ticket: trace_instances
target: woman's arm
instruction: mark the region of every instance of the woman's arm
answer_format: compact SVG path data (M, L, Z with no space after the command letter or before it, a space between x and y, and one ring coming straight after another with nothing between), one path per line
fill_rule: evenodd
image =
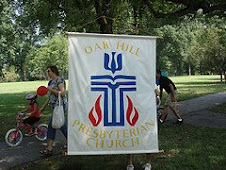
M61 92L61 97L64 97L65 93L65 91L64 84L62 83L58 85L58 86L60 90L59 90L52 89L49 85L47 88L50 92L57 96L58 96L59 91Z
M40 109L40 112L42 112L46 107L49 103L50 99L48 98Z

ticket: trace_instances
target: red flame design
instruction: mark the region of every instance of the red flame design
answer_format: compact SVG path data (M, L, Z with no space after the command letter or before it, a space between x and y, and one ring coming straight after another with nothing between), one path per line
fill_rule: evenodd
M91 122L93 125L94 126L98 126L102 118L102 113L100 105L100 100L102 95L100 95L96 101L95 104L95 110L97 114L98 120L96 120L93 114L93 110L94 108L93 106L89 113L89 118Z
M134 107L133 106L133 104L131 100L128 96L126 96L128 101L128 106L126 116L126 118L128 122L131 126L134 126L136 123L139 117L139 115L137 109ZM132 117L132 122L130 119L133 107L135 111L135 114L133 118Z

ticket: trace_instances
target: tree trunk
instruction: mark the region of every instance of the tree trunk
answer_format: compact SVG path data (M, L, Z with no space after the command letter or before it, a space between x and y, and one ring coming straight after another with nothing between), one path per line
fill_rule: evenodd
M97 21L100 27L100 33L105 34L112 34L113 32L113 20L108 17L108 11L110 10L109 7L111 0L101 0L103 1L98 0L94 0L95 6L96 11L98 19Z
M220 79L222 83L223 81L223 79L222 72L220 72Z
M42 70L44 77L45 75L45 80L48 80L49 78L46 72L46 70Z
M107 18L104 16L103 16L99 19L100 31L102 34L113 34L113 21L112 20Z
M191 65L189 63L188 68L188 75L191 76Z
M133 5L133 25L136 31L138 27L138 22L137 18L138 20L138 15L136 7Z
M226 84L226 71L222 72L224 73L224 81L225 79L224 83Z
M27 74L26 70L23 70L23 76L24 74L23 79L23 81L27 81Z

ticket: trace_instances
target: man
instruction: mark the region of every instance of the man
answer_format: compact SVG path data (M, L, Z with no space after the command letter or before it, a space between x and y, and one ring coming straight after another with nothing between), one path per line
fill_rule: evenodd
M144 167L144 170L151 170L151 161L152 155L151 153L147 153L146 156L146 164L142 167ZM132 161L133 163L133 154L129 154L128 157L128 161L127 170L134 170L134 167ZM156 78L157 81L156 82L155 93L157 98L159 98L159 94L160 95L157 87L158 81Z
M160 70L157 70L156 73L156 77L160 86L160 100L162 97L163 88L168 94L168 96L166 101L163 107L163 112L159 119L159 122L162 123L164 122L167 116L167 110L169 106L171 110L172 110L174 114L177 118L176 124L177 123L182 123L183 121L184 120L180 117L179 112L176 107L177 99L177 89L173 82L168 78L163 76L162 75Z
M143 166L144 170L151 170L151 160L152 154L151 153L147 153L146 155L147 163ZM134 167L132 162L133 160L133 154L129 154L128 157L128 163L127 170L134 170Z

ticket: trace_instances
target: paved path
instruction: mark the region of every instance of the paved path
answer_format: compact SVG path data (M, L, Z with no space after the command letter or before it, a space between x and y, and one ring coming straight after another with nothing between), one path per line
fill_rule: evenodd
M17 147L10 147L4 142L0 142L0 170L3 169L7 169L26 163L32 162L36 160L39 160L45 158L38 152L41 150L45 149L46 147L46 141L43 142L39 141L33 136L34 137L24 137L22 143ZM55 145L56 151L54 152L59 154L60 153L60 149L66 142L61 132L57 132Z
M179 106L180 113L184 119L184 123L193 125L198 126L208 127L217 128L226 128L226 114L214 113L209 111L209 108L224 103L226 103L226 93L218 93L216 94L207 95L202 97L201 97L179 102ZM175 121L175 118L173 114L169 114L169 117L168 122Z
M211 112L207 109L218 104L226 103L226 93L219 93L217 94L209 95L185 101L179 102L179 108L185 124L189 124L197 126L211 127L216 128L226 128L226 114L217 114ZM24 138L22 144L15 148L7 146L4 142L0 142L0 169L7 169L22 164L29 162L34 162L32 161L43 159L43 157L38 153L41 149L45 148L46 143L37 141L34 136L30 138ZM59 154L59 148L66 142L60 132L57 135L56 145L55 148L57 148ZM169 114L166 123L172 123L175 119L173 114Z

